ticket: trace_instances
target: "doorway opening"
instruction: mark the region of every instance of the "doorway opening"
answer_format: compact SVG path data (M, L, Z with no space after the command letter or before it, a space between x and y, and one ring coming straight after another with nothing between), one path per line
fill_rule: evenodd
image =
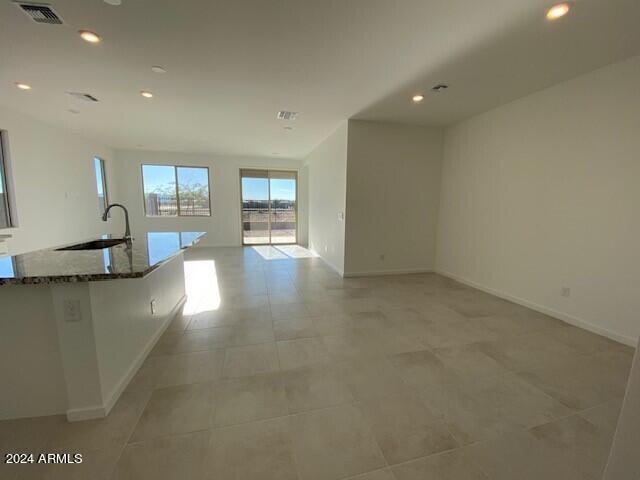
M252 245L297 244L297 172L291 171L246 169L240 169L242 245Z

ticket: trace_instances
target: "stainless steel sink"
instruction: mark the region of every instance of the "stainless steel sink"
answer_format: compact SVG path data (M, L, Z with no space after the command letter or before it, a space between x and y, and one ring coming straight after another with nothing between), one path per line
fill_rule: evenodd
M79 250L96 250L100 249L109 248L126 242L126 239L100 239L73 245L56 249L56 251Z

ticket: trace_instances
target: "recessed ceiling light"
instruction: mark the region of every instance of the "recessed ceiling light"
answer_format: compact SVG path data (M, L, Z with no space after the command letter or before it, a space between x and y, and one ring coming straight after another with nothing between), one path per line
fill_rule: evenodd
M152 98L154 94L148 91L141 91L140 93L143 97L148 98Z
M24 83L16 82L15 84L17 87L18 88L22 90L30 90L33 88L29 85Z
M291 126L286 126L282 128L287 131L292 131L293 129L293 127Z
M415 103L419 103L423 101L424 99L424 95L420 94L417 94L412 97L412 101Z
M91 31L85 30L80 30L79 33L82 39L90 43L98 43L102 40L101 39L97 34Z
M546 16L547 20L555 20L560 18L566 15L570 10L570 4L565 2L555 5L548 10Z
M164 67L157 65L151 67L151 70L155 73L163 74L166 73L166 69Z
M113 6L117 6L121 5L121 0L104 0L104 2L108 4Z

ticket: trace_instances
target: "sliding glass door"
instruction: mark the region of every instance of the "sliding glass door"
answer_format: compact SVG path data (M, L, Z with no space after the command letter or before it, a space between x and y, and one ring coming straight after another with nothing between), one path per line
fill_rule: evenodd
M296 172L284 171L269 171L270 191L270 220L271 244L295 244L297 241L297 176Z
M243 244L266 244L270 243L269 213L269 183L268 172L255 170L241 170L241 194L242 226Z
M278 171L242 169L240 173L241 193L242 229L242 240L244 245L269 244L295 244L297 240L297 173L290 171Z

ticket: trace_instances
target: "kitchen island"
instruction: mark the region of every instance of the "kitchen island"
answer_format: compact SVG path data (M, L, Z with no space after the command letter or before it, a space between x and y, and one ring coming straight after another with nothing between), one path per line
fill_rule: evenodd
M107 415L166 327L186 300L183 251L194 245L204 236L204 232L148 232L128 242L121 242L108 235L79 244L67 245L19 255L0 257L0 374L6 382L0 396L0 419L27 417L65 413L70 421L102 417ZM95 246L115 244L107 248L95 248Z

